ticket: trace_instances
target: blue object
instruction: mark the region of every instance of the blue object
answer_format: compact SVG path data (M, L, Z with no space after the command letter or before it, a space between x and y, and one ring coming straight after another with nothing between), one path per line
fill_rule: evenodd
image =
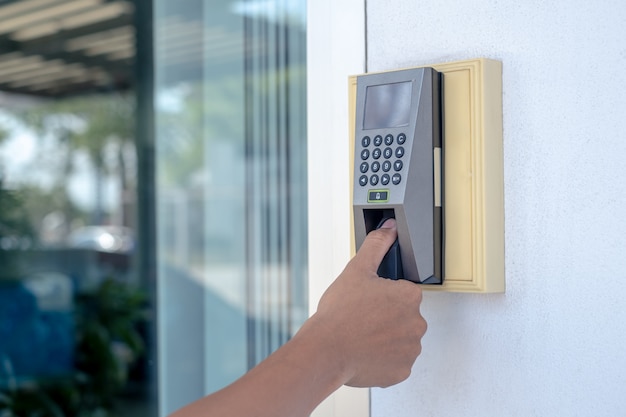
M73 313L70 308L63 310L44 310L39 307L37 297L21 282L0 283L0 386L5 385L12 379L25 379L56 376L68 374L73 371L74 353L74 335L75 327Z

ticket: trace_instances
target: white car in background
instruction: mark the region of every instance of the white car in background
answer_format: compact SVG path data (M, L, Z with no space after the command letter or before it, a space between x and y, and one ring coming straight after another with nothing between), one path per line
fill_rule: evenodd
M135 244L134 236L131 229L123 226L87 226L76 229L70 234L67 242L70 247L79 248L91 249L104 252L119 253L127 253L133 250Z

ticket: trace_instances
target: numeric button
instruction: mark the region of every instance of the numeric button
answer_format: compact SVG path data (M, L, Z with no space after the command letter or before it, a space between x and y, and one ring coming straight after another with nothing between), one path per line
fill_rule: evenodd
M378 161L374 161L371 166L372 172L376 173L377 172L380 170L380 163Z
M393 151L390 147L386 147L383 152L383 156L387 159L391 158L393 155Z
M378 184L379 180L379 179L378 175L372 175L370 178L370 183L372 186L376 186Z
M374 142L373 142L375 146L380 146L382 143L383 139L381 135L376 135L374 139Z
M393 135L389 134L387 136L386 134L384 141L387 146L389 146L393 144L394 139Z
M362 162L360 165L360 172L362 173L366 173L368 171L369 167L368 163L366 162Z
M366 149L363 149L361 152L361 158L362 160L366 160L368 159L370 155L370 151Z
M380 148L375 148L372 153L373 158L375 159L379 159L381 156L381 152Z
M362 146L365 148L369 146L371 141L370 137L368 136L364 136L362 139Z

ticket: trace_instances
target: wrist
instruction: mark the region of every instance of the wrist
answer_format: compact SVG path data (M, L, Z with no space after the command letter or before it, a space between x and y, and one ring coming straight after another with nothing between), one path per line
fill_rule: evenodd
M314 313L304 324L300 330L293 338L293 342L306 345L315 359L318 363L319 369L324 369L327 376L331 378L336 389L343 385L353 377L354 371L350 365L350 359L344 344L345 329L339 329L326 319L321 317L319 313Z

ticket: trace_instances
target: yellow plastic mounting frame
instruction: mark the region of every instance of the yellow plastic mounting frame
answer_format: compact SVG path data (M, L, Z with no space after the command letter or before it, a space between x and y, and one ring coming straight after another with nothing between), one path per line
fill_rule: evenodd
M423 289L439 291L483 293L505 292L504 247L504 191L503 168L502 101L502 63L495 60L481 58L476 59L429 65L443 74L443 94L444 222L444 283L440 285L422 285ZM356 101L356 75L349 77L350 155L354 157L354 141ZM352 160L349 167L351 188L353 183ZM351 251L355 252L354 238Z

